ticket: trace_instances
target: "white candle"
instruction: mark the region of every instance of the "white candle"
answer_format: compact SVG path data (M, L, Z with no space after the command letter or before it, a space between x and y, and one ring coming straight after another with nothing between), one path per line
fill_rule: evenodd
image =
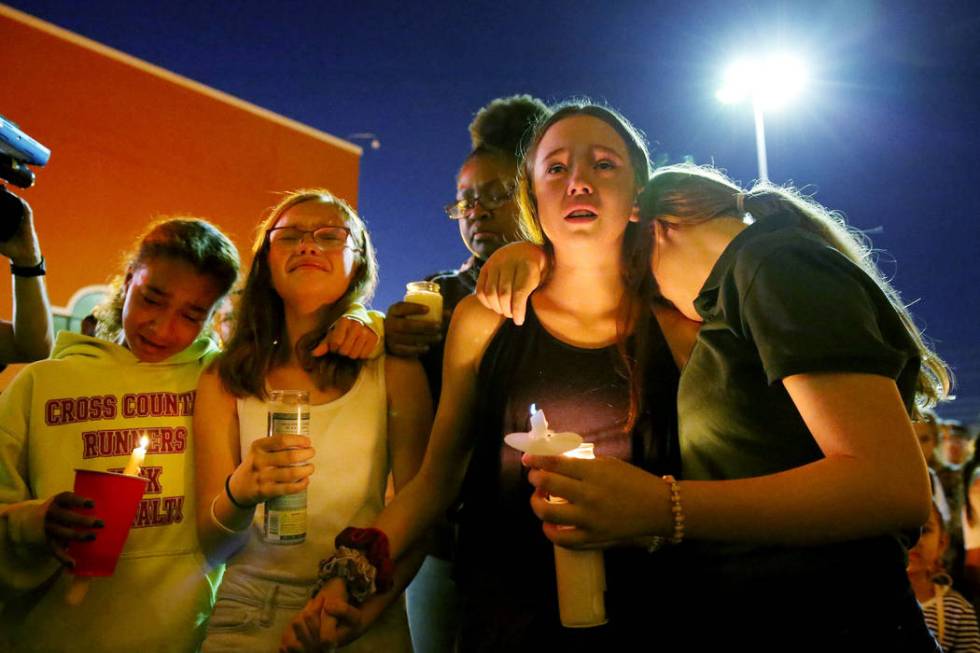
M443 315L443 300L438 283L425 281L409 282L406 286L407 290L403 301L424 305L429 309L427 313L418 315L412 315L407 317L414 319L429 321L441 324Z
M602 550L572 550L556 545L554 548L560 619L564 627L591 627L603 624L607 621L604 602L605 583L604 560ZM562 455L572 458L594 459L593 443L583 443L575 449L566 452ZM557 497L549 497L549 501L556 503L565 503L565 500Z
M543 411L537 409L535 404L531 404L530 409L531 430L527 432L516 432L505 435L505 443L520 451L536 455L558 455L575 448L582 443L582 438L578 434L569 432L556 433L550 430L547 420Z
M137 476L144 461L149 442L149 438L145 435L140 438L139 446L134 448L127 464L123 472L123 474Z
M537 409L535 404L531 404L530 409L531 415L530 419L531 429L529 436L532 440L548 436L548 423L543 411Z

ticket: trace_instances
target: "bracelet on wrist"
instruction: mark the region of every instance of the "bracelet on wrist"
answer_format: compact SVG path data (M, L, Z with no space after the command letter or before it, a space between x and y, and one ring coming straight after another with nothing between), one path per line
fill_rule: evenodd
M210 516L212 523L225 533L231 535L236 535L247 529L247 526L240 530L232 529L220 521L217 516L215 510L215 505L220 495L215 495L210 505Z
M10 269L12 275L20 277L36 277L46 275L45 260L42 254L39 261L36 265L24 266L16 265L11 260Z
M671 536L655 536L649 539L647 545L647 551L651 553L656 551L667 545L677 545L683 541L685 533L685 515L683 509L679 482L672 475L666 475L661 478L668 485L671 514Z
M667 475L662 477L665 482L669 485L672 520L672 533L670 537L670 544L677 545L683 541L685 533L685 516L681 500L680 484L672 475Z
M247 505L241 503L235 499L231 491L230 482L232 475L230 474L226 477L225 486L225 494L233 506L241 510L252 510L256 505Z

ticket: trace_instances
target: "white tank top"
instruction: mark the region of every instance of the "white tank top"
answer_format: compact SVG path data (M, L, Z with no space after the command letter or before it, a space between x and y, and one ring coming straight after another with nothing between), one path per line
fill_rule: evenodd
M387 397L384 373L384 356L364 364L353 386L345 395L329 403L311 406L310 435L316 452L313 461L315 468L308 490L307 508L308 515L306 540L300 544L269 544L262 540L264 504L257 507L246 545L228 561L228 574L235 568L249 567L263 570L263 576L301 582L314 582L319 561L333 553L335 536L347 526L369 527L383 508L389 461L387 441ZM267 436L267 404L252 396L237 401L242 458L247 454L254 439Z

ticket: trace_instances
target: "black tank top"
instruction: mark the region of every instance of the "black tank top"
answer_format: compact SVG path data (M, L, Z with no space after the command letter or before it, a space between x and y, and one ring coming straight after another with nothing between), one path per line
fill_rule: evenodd
M553 644L564 635L558 618L553 551L528 503L532 492L519 452L502 443L505 433L529 430L529 408L532 403L544 411L553 431L575 431L594 444L597 455L621 458L658 475L679 471L676 436L676 393L678 372L656 320L649 317L636 326L646 337L630 337L626 350L643 362L643 391L632 433L626 431L630 408L630 384L617 346L592 349L576 347L559 340L542 326L529 302L524 326L505 321L487 347L478 374L476 407L471 425L476 441L464 484L457 516L459 531L456 571L465 602L462 650L531 650L540 643ZM639 579L653 570L653 556L638 548L623 548L606 551L607 609L611 623L618 617L616 605L649 601L649 584ZM603 643L604 626L580 643Z

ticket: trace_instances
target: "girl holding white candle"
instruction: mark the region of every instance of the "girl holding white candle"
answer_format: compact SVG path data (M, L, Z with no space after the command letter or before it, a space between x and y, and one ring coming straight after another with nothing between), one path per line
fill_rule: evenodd
M249 650L274 651L284 636L298 645L295 631L284 632L286 625L305 603L316 581L317 563L334 552L334 537L348 526L367 526L382 509L389 470L397 491L417 472L431 424L431 405L422 368L417 361L391 357L362 362L331 355L316 361L310 352L336 317L373 295L377 272L374 251L364 223L345 202L320 189L289 192L259 226L250 271L240 300L239 317L224 356L200 381L195 412L198 530L205 552L214 560L229 560L203 647L204 652ZM349 650L398 652L411 650L403 603L396 599L421 561L418 556L406 564L391 590L344 614L351 638L370 623L374 626ZM307 532L303 543L288 545L268 542L263 535L263 502L302 491L307 493ZM266 435L270 390L298 390L310 393L309 435Z
M94 650L107 652L160 651L187 653L196 650L204 633L202 625L213 604L212 585L218 578L200 554L194 529L190 427L193 394L199 374L218 351L206 328L214 307L236 281L239 263L237 250L226 236L204 220L177 217L152 224L136 243L107 303L98 310L102 339L61 331L50 360L29 365L0 396L0 604L0 649L20 652ZM138 473L141 465L148 489L113 576L94 580L82 605L70 607L64 603L71 576L62 570L74 564L67 546L74 541L98 537L100 523L71 511L91 501L71 493L76 469ZM165 415L132 415L126 400L162 395L183 397L182 409ZM141 449L140 435L148 437Z
M518 452L502 445L505 433L528 430L528 405L535 403L544 410L555 431L575 431L594 444L600 455L622 457L656 473L674 472L669 444L673 433L672 408L677 369L658 326L627 288L624 278L633 239L638 237L634 201L648 174L647 152L639 134L616 112L596 105L569 105L553 113L535 129L519 187L524 219L532 237L546 243L555 265L546 285L532 299L528 323L518 329L468 296L457 306L447 340L443 387L432 437L420 473L379 517L375 525L388 535L394 557L413 544L462 491L458 575L463 596L463 624L457 640L459 650L624 650L646 635L649 612L654 612L664 596L648 591L648 570L635 563L647 556L646 549L623 549L606 555L609 625L582 631L563 630L559 621L553 551L528 506L531 489ZM300 620L314 621L341 581L334 581L309 604Z
M945 397L950 379L945 365L924 344L897 296L870 261L868 249L829 211L789 190L763 184L747 193L712 168L673 165L655 172L641 198L642 223L655 235L655 249L635 258L639 266L648 263L660 295L702 326L680 381L678 402L683 482L671 484L615 459L581 461L528 455L537 492L531 503L554 543L589 548L650 536L684 539L681 570L686 583L671 590L678 604L698 607L675 615L674 626L691 649L721 647L785 650L787 638L803 638L798 650L936 651L904 574L904 550L929 512L929 481L908 413ZM567 505L548 504L543 498L550 492L570 499ZM853 578L861 591L841 591Z

